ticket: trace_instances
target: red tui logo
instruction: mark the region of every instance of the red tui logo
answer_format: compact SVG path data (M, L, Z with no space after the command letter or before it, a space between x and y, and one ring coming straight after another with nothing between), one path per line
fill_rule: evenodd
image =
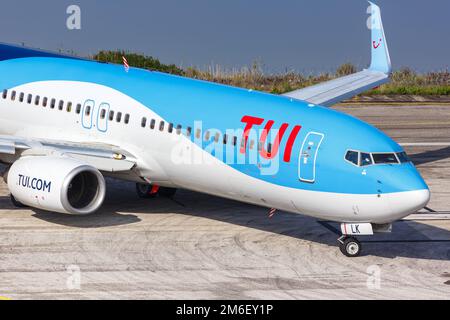
M380 39L377 45L376 41L373 41L373 48L376 49L381 45L382 41L382 39Z
M240 152L245 155L248 142L250 131L254 126L259 126L264 123L265 119L249 116L247 115L242 118L241 122L246 124L242 138L243 142L241 146ZM282 140L289 126L287 123L283 123L280 128L275 139L275 141L271 150L267 150L263 147L260 151L260 155L264 158L269 160L275 158L279 151L279 147ZM302 127L303 126L297 125L293 127L288 139L286 147L284 151L284 161L288 163L291 161L292 148ZM266 142L269 132L274 124L274 120L268 120L260 138L260 145L264 146Z

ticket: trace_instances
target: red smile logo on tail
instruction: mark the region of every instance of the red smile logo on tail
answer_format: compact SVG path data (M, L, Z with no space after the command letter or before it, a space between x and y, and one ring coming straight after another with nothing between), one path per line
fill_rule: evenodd
M382 41L382 40L381 38L377 44L376 41L373 41L373 45L374 49L376 49L381 45Z

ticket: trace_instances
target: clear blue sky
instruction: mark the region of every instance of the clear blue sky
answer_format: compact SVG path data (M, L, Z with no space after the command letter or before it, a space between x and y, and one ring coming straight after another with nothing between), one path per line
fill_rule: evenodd
M360 67L365 67L369 59L369 31L366 26L368 3L364 0L158 0L38 0L3 0L0 12L0 41L54 50L61 48L74 51L82 55L92 54L101 49L123 49L152 55L167 63L174 63L178 65L203 67L213 64L218 64L228 68L250 65L256 59L262 61L267 72L282 71L286 69L309 72L333 71L339 64L349 61ZM444 69L450 65L450 0L377 0L382 9L386 34L389 42L394 67L408 66L420 71ZM80 5L82 12L82 31L69 31L66 27L66 9L71 4Z

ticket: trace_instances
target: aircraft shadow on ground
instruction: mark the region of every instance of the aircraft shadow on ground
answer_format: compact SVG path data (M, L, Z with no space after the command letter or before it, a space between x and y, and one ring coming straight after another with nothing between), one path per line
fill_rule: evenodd
M409 156L415 165L418 166L450 158L450 147L446 147L441 149L428 151L416 154L413 154L409 155Z
M126 225L136 223L142 221L137 216L130 214L125 214L102 210L94 214L87 216L77 216L43 211L35 209L32 209L34 213L33 217L52 223L72 227L87 229L91 229Z
M102 209L95 214L87 216L74 216L55 213L50 213L33 209L33 217L52 223L66 226L82 228L98 228L134 224L142 220L135 214L156 214L173 213L205 218L263 231L318 243L329 246L337 250L337 234L331 231L339 229L337 224L329 223L319 223L316 219L296 214L284 212L278 212L273 218L269 219L267 209L230 200L183 190L179 191L173 200L160 197L152 199L139 199L134 192L134 188L112 186ZM450 231L430 225L412 221L400 221L395 223L393 233L387 234L379 234L369 237L360 237L363 247L363 255L370 255L389 258L401 257L440 260L450 260ZM5 208L6 197L0 197L1 208L13 210L17 209L11 205ZM426 235L436 235L434 239Z
M117 213L113 210L102 209L98 212L94 214L86 216L77 216L52 212L49 212L33 208L24 208L33 211L33 217L47 222L64 226L80 228L86 229L110 227L136 223L142 221L136 215L130 214ZM18 208L13 205L10 200L10 197L0 196L0 208L3 210L9 210L13 211L18 210L23 210L22 208Z

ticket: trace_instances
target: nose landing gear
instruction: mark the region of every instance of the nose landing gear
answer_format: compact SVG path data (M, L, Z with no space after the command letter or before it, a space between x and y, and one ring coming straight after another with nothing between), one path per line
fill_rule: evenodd
M360 241L354 236L369 236L373 235L373 227L371 223L341 223L341 232L342 236L338 239L340 251L347 257L358 257L361 253L362 247Z
M361 243L354 237L349 236L345 235L343 235L338 239L340 251L346 256L349 257L357 257L361 254L362 247Z

